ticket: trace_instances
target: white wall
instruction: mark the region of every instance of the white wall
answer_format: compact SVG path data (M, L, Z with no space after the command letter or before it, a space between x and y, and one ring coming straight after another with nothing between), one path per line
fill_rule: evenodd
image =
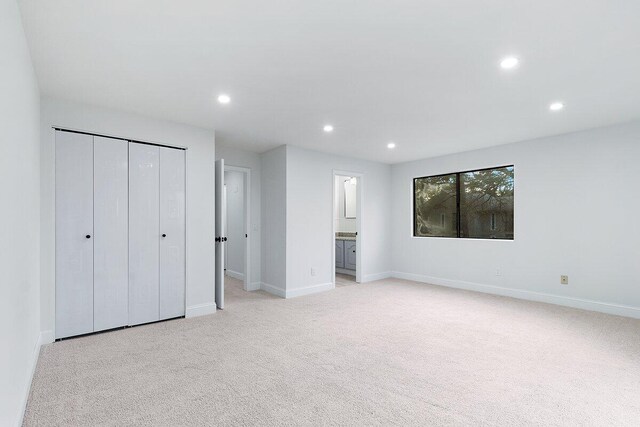
M257 153L240 150L227 145L220 144L216 144L216 160L224 159L226 165L247 168L251 170L250 196L250 221L249 240L251 264L249 281L250 289L258 289L261 281L261 196L261 155Z
M37 83L24 33L17 3L13 0L1 0L0 5L0 50L2 57L0 68L0 120L2 132L0 136L0 186L4 207L0 212L0 270L1 274L0 295L0 341L2 348L0 352L0 426L20 425L40 345L39 279L40 228L39 211L40 174L39 133L39 95Z
M359 235L362 264L362 282L388 277L391 271L390 246L390 229L391 215L389 203L390 196L391 169L390 165L332 155L290 146L286 146L287 168L286 174L287 190L287 226L286 233L287 267L286 288L287 296L294 296L330 288L333 284L334 241L333 220L334 170L349 172L362 173L361 185L362 203L361 234ZM316 276L311 276L311 268L316 269Z
M345 213L345 180L352 178L345 176L335 176L335 199L334 203L335 207L334 217L335 215L335 228L336 232L356 232L357 222L356 218L346 218Z
M282 146L266 152L261 155L262 181L262 207L261 211L262 231L262 258L261 287L267 291L283 297L285 293L287 277L287 228L287 146Z
M225 174L227 218L227 225L226 236L228 239L225 252L227 274L240 280L244 280L245 244L245 218L244 199L245 195L244 186L244 173L235 171L226 171Z
M53 339L55 316L55 249L54 148L55 134L53 126L164 144L187 147L187 316L210 313L215 311L214 294L214 170L215 150L214 131L148 118L133 114L57 100L43 98L41 112L41 187L42 191L41 208L41 290L42 328L49 342Z
M640 223L637 218L640 207L638 168L640 157L640 122L541 139L395 165L392 169L392 250L394 275L398 277L519 297L614 313L640 317ZM412 181L414 177L503 165L515 164L515 241L502 241L412 237ZM560 275L569 275L569 286L560 285Z

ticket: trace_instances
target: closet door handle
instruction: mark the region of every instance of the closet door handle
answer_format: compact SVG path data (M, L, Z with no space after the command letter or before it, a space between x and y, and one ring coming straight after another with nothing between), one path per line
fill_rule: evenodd
M167 236L166 234L162 234L162 236L163 238Z
M86 239L90 239L91 237L92 236L88 234L84 237L86 237Z

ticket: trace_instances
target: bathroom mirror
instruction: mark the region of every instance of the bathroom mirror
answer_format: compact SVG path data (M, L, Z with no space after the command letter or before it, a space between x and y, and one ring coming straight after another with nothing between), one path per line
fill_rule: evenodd
M344 200L345 214L345 218L352 219L356 219L356 209L357 203L356 199L357 195L357 178L353 177L345 180L344 185L344 193L345 195Z

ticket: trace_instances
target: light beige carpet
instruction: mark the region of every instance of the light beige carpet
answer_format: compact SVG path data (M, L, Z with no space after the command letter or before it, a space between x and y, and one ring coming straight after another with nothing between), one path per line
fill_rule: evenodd
M599 426L640 424L640 321L625 318L397 280L386 280L373 283L347 286L317 295L284 300L259 292L245 294L238 282L231 281L226 309L211 316L165 322L55 343L42 348L25 419L25 425L121 426L286 425L480 425Z

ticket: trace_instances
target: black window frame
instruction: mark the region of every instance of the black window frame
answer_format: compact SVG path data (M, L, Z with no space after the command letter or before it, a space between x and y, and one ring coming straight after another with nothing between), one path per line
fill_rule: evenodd
M437 238L460 239L489 240L502 240L511 241L515 240L515 223L514 226L514 236L510 238L506 237L489 238L483 237L475 237L461 236L461 223L460 200L461 181L460 176L463 174L498 169L509 168L509 167L513 168L514 178L515 181L515 165L513 164L508 165L498 166L467 170L463 171L446 173L417 177L413 177L412 188L412 198L413 238ZM451 175L456 175L456 236L425 236L417 235L416 208L416 181L421 179L436 178ZM514 186L514 201L515 199L515 184Z

